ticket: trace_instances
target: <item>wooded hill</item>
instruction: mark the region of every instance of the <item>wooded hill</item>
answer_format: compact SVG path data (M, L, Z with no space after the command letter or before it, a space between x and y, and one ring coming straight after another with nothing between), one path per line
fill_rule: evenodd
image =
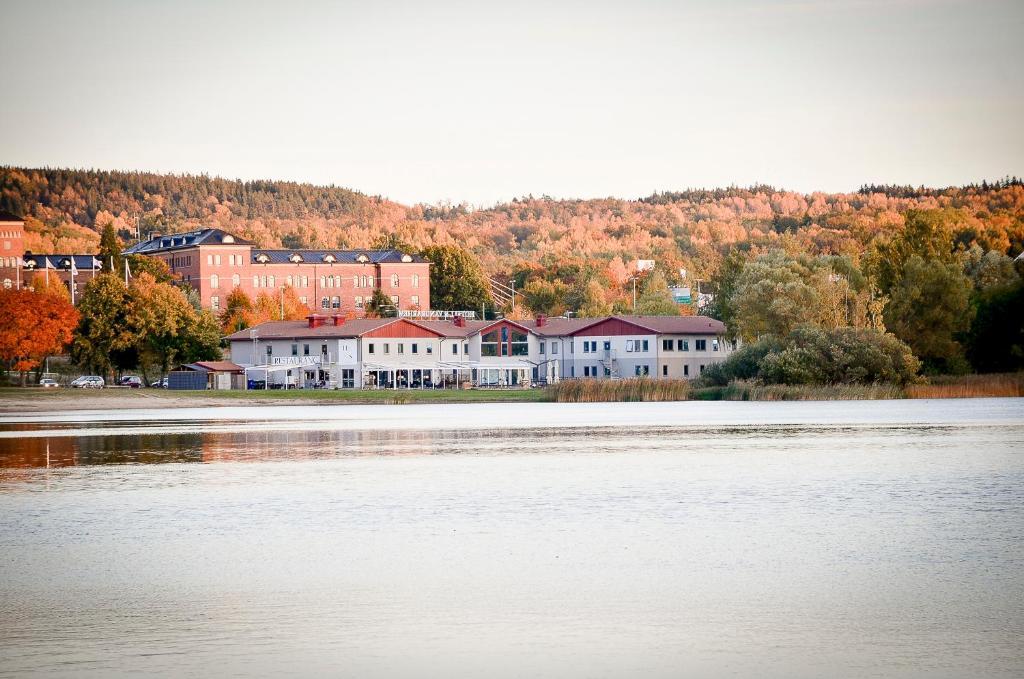
M156 232L177 232L214 225L269 247L369 247L386 236L416 251L430 244L459 244L477 254L487 273L571 282L596 276L610 285L621 285L628 277L633 259L655 259L671 280L677 268L687 268L693 278L707 280L716 273L727 250L737 248L753 253L775 249L811 254L846 254L856 261L872 242L901 231L907 209L942 209L955 224L956 240L966 248L974 244L1014 256L1024 249L1024 184L1017 178L960 187L937 188L867 185L852 194L798 193L762 186L657 193L637 200L614 199L568 200L526 197L485 209L471 209L468 205L410 206L343 188L279 181L237 181L205 176L33 168L0 167L0 209L27 216L26 248L35 252L91 252L97 249L101 227L112 222L126 240Z

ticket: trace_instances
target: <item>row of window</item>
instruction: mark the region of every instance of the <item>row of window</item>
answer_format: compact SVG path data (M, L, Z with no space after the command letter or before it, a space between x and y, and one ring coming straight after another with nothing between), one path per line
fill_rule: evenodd
M164 261L173 269L179 267L188 267L192 265L192 259L191 255L184 255L180 256L173 256L165 258Z
M662 339L662 347L663 351L674 351L673 347L679 351L689 351L689 340L681 339L674 340L670 339ZM707 340L703 339L695 340L695 351L707 351ZM720 343L718 339L712 339L712 350L716 352L720 350Z
M507 325L484 334L481 338L481 356L487 357L504 356L529 356L528 333L515 329L510 329Z
M417 342L412 342L408 344L411 354L415 355L419 353L420 344ZM377 343L367 343L367 354L372 355L377 355ZM381 353L386 355L391 353L391 343L380 343ZM401 355L405 353L406 343L398 342L396 345L396 352ZM425 346L425 355L433 355L433 344L427 343ZM451 343L452 355L459 355L459 343ZM463 354L468 356L469 350L469 343L463 343Z
M22 236L21 232L15 231L4 231L0 233L0 238L17 238Z
M236 266L240 267L245 265L245 256L241 254L230 254L228 257L229 266ZM207 254L207 264L212 266L214 265L218 266L222 264L222 255L218 254Z
M17 268L19 265L18 258L12 257L9 258L5 257L0 259L0 267L9 268Z
M645 364L639 364L633 367L635 376L650 376L650 366ZM583 366L583 377L597 377L600 375L598 366ZM689 365L683 365L683 376L687 378L690 374ZM662 376L668 377L668 364L662 366ZM607 367L603 367L603 375L608 378L611 374L611 370ZM572 377L575 377L575 365L570 368ZM705 367L702 363L699 367L700 374L703 373Z

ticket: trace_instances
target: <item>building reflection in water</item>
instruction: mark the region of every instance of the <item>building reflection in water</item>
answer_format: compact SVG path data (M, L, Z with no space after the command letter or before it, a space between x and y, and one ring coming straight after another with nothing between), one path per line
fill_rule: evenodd
M190 432L147 434L88 434L86 430L78 430L79 435L35 436L0 438L0 469L53 468L94 465L282 461L286 460L327 459L351 456L410 456L477 452L486 440L492 449L497 441L545 438L555 432L540 430L349 430L315 429L264 430L259 428L240 432ZM505 443L498 443L499 450L505 449ZM32 425L22 425L25 430L31 429Z

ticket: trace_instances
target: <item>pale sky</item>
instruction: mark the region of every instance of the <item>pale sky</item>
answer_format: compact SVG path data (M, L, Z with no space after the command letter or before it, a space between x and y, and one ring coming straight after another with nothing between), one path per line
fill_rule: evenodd
M942 186L1024 173L1024 3L1019 0L746 0L582 2L145 2L0 1L0 164L204 173L242 179L264 178L330 183L408 203L448 201L483 205L531 193L565 198L638 197L656 191L762 182L799 191L849 191L868 181Z

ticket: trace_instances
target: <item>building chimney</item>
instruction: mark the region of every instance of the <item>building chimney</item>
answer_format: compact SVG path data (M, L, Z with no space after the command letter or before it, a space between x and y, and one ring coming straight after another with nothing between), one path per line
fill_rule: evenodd
M539 327L544 327L547 323L547 316L544 314L538 314L536 317L536 327L541 328Z
M325 322L325 318L319 315L315 314L311 314L306 317L308 322L308 327L312 329L322 326Z
M454 325L457 327L466 327L466 321L465 317L461 316L454 316Z
M336 314L331 318L333 318L334 326L343 326L346 320L346 316L342 314Z

